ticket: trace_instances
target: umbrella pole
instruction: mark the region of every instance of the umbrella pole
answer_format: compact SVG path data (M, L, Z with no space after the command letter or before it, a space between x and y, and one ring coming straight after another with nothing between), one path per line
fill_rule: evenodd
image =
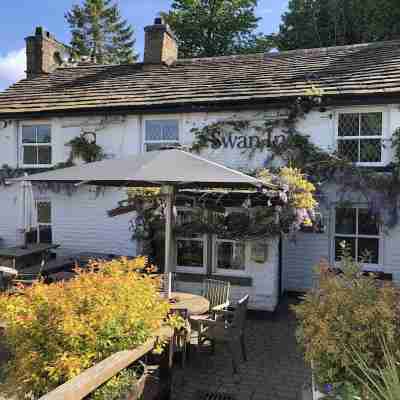
M175 189L172 185L168 185L163 188L163 192L166 196L165 221L165 266L164 273L168 275L168 298L172 297L171 296L171 284L172 262L172 258L173 230L172 231L173 224L173 208Z

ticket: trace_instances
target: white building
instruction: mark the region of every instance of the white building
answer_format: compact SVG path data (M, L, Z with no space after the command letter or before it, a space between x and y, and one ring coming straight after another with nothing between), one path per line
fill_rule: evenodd
M42 170L66 161L70 155L69 141L86 133L95 134L96 141L104 150L107 157L121 157L146 151L170 144L190 145L194 139L192 129L217 121L234 119L256 122L266 117L272 119L285 112L289 103L302 96L312 83L323 90L326 108L309 113L300 123L299 130L309 135L314 143L328 151L334 151L342 141L354 148L359 167L386 167L393 159L391 146L385 144L400 125L400 42L391 42L288 52L186 60L178 60L175 37L160 20L147 29L144 62L130 65L108 66L83 63L76 66L58 66L62 46L47 32L37 28L35 36L27 38L28 78L17 83L0 95L0 164L16 169ZM312 286L313 268L321 258L335 261L335 243L344 238L354 244L354 252L358 253L367 248L372 252L372 262L365 267L393 276L394 281L400 281L400 227L388 231L372 228L366 207L355 196L354 208L345 215L335 208L337 198L332 190L325 212L326 226L324 233L299 233L295 242L274 240L264 244L268 250L262 263L254 261L252 243L239 243L220 241L215 237L202 239L199 249L203 251L202 266L178 266L185 288L197 290L202 277L212 275L231 280L234 286L233 295L237 298L242 292L251 293L251 308L274 310L283 291L304 291ZM123 255L136 255L136 249L128 228L131 214L110 218L105 213L126 197L124 189L108 189L101 193L80 186L73 194L36 189L40 225L37 239L61 244L58 254L68 254L83 251ZM18 214L17 185L3 185L0 190L0 246L18 245L17 224ZM269 154L257 152L253 157L246 156L234 138L219 148L202 151L202 155L234 168L253 168L263 165ZM375 159L365 162L363 151L366 140L378 149ZM228 258L243 253L238 262ZM373 133L369 127L370 118L375 121ZM217 252L218 246L222 246L226 251Z

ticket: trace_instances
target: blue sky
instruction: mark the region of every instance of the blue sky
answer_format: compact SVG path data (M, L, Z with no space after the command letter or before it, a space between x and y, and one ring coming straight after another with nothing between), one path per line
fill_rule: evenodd
M81 1L77 0L2 0L0 16L0 90L24 76L25 60L24 38L33 33L35 26L43 26L57 37L61 41L69 43L69 31L63 15L74 4ZM170 0L119 0L120 7L124 17L134 26L137 40L136 49L141 54L143 50L143 26L150 24L156 14L160 11L167 11L171 2ZM276 31L279 25L281 15L286 9L288 0L259 0L257 13L262 19L259 30L268 33Z

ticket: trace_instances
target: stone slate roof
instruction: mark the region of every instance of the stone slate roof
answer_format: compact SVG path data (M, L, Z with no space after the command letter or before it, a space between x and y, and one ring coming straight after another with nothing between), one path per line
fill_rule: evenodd
M400 41L375 43L274 53L182 60L171 66L135 64L127 65L86 65L59 68L53 73L30 80L22 80L0 94L0 117L7 115L52 112L104 110L114 108L137 110L165 109L173 107L244 103L282 100L302 95L311 84L321 88L326 96L376 96L400 94Z

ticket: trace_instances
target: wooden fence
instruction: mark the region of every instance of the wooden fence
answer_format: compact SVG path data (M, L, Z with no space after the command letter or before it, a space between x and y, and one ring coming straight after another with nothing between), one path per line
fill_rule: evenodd
M158 340L160 339L169 341L168 350L164 357L169 370L172 366L172 357L173 347L170 340L173 336L173 329L169 327L162 327L154 337L148 340L144 344L133 350L122 351L114 354L101 362L90 368L74 378L60 386L51 392L41 397L39 400L80 400L84 398L121 371L153 350Z

